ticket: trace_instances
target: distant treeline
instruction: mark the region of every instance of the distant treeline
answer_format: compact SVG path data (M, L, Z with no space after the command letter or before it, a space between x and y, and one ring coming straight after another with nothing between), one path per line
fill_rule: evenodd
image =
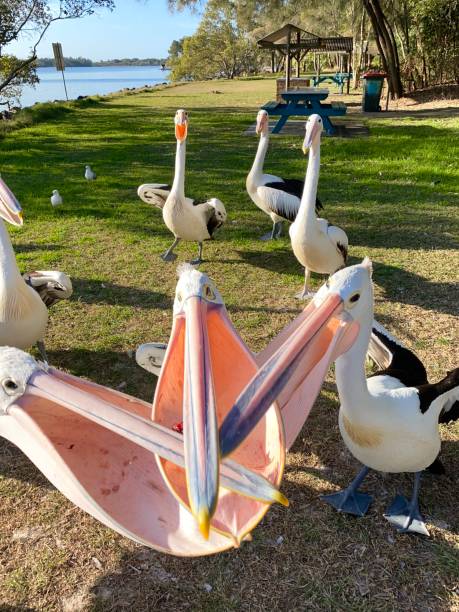
M65 57L65 65L68 67L89 67L121 65L136 66L158 66L165 63L166 59L148 58L144 59L134 58L128 58L97 61L93 61L87 58L79 57L75 58L71 57ZM37 61L37 67L55 67L54 58L39 58Z

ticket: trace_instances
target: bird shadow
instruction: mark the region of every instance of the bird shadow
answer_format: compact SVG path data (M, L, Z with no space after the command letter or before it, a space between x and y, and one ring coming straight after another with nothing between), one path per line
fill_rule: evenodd
M78 278L72 278L73 289L74 287L73 299L89 304L108 304L115 305L134 306L145 309L171 309L173 304L172 299L165 294L159 292L133 287L119 285L106 281L94 279L84 279Z
M32 252L43 251L56 251L63 250L61 246L54 244L37 244L31 243L19 244L15 243L14 250L16 254Z

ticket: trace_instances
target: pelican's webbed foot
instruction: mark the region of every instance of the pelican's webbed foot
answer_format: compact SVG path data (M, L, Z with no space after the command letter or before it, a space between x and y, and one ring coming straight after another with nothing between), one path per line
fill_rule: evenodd
M163 253L160 256L163 261L168 262L172 262L176 260L177 256L173 251L180 241L180 240L181 239L176 237L174 241L170 247Z
M349 486L345 489L339 492L327 495L320 496L321 499L335 508L340 512L342 512L358 516L364 516L367 512L370 505L373 499L371 495L359 492L358 488L368 473L369 469L366 465L363 468Z
M430 535L427 529L419 509L418 497L421 477L421 471L415 474L415 481L412 498L409 502L403 495L397 495L384 515L385 518L401 533L415 533L427 536Z

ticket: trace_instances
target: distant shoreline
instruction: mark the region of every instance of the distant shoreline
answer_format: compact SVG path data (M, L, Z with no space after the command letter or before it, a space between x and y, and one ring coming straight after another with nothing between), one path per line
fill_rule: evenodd
M141 66L146 67L151 66L160 67L166 65L166 59L150 58L143 59L135 58L127 58L119 59L94 61L87 58L78 57L80 58L65 57L64 59L66 67L95 67L122 66ZM55 67L55 63L54 58L38 58L36 64L37 68Z

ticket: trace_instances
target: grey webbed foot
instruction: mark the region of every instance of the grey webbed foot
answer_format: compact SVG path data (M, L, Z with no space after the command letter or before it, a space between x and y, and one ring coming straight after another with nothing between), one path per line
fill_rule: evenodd
M259 238L261 239L259 240L264 241L269 241L273 239L272 236L272 232L269 232Z
M296 298L300 300L305 300L313 298L315 295L315 293L310 291L306 291L306 293L304 290L300 292L296 294L295 293L295 298Z
M177 259L177 255L175 253L166 251L167 252L162 253L161 256L160 256L163 261L168 262L172 262L176 260Z
M371 495L359 492L358 488L368 473L369 468L365 465L347 488L339 492L327 495L319 496L322 500L336 508L339 512L343 512L358 516L364 516L367 512L370 505L373 499Z
M421 471L415 474L415 480L412 497L409 502L403 495L397 495L391 505L383 516L401 533L414 533L428 536L430 535L427 529L419 509L418 497L420 485Z
M322 500L331 505L340 512L362 517L366 514L373 500L371 495L355 491L350 491L347 489L333 494L319 496Z

